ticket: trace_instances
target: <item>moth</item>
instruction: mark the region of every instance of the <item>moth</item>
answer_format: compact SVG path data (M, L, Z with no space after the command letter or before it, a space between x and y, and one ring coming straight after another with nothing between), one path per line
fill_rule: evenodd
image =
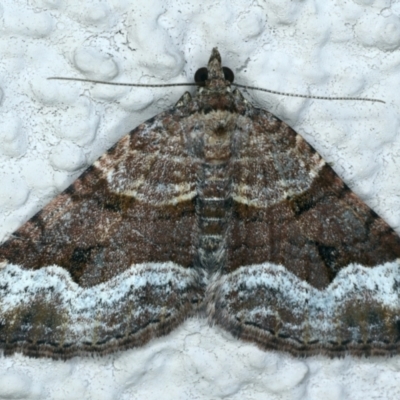
M93 354L105 354L145 344L153 338L167 334L189 317L199 313L238 338L256 343L263 348L289 352L297 357L324 353L328 356L359 355L390 355L399 353L400 321L400 239L390 227L355 195L311 146L288 125L269 112L251 105L233 85L233 73L221 65L220 53L214 47L207 67L197 72L198 88L193 98L187 91L174 107L141 124L120 140L79 177L75 182L14 233L0 248L0 347L7 356L19 351L28 356L62 359Z

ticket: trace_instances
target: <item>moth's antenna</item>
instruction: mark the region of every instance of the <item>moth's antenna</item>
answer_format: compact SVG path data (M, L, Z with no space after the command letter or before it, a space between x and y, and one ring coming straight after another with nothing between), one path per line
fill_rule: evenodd
M290 93L281 92L262 88L233 83L231 84L239 88L248 89L262 91L273 94L281 95L285 96L305 98L324 100L344 100L361 101L365 101L385 103L385 101L378 99L369 98L345 97L332 97L320 96L306 95Z
M93 80L76 78L58 77L49 77L48 80L57 80L76 81L94 83L109 85L119 86L142 87L161 87L184 86L198 86L198 84L194 83L185 83L163 84L140 84L124 83L112 82Z
M250 86L231 83L233 85L240 88L254 90L263 91L268 93L286 96L294 97L315 99L322 100L343 100L362 101L379 102L385 104L385 101L378 99L367 98L347 97L332 97L320 96L306 95L290 93L282 92ZM199 86L199 83L184 83L162 84L139 84L125 83L111 82L95 80L75 78L61 77L49 77L48 80L58 80L73 81L86 82L100 84L119 86L140 87L163 87L186 86Z

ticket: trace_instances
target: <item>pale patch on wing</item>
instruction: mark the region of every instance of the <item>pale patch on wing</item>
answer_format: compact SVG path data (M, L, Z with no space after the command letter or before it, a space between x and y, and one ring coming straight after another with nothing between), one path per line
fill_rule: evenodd
M234 161L237 174L234 177L232 184L232 196L233 200L239 203L255 207L266 208L280 203L288 197L299 195L307 191L312 185L314 180L326 164L325 160L317 153L310 153L310 149L308 145L300 135L296 135L296 146L283 154L267 153L260 157L243 157ZM306 148L306 153L301 150L302 146Z
M341 270L330 285L325 290L319 290L294 275L281 265L266 263L242 267L230 274L217 278L210 287L208 296L214 299L213 304L209 311L209 316L212 321L223 326L239 336L243 336L259 342L266 347L275 347L267 343L284 338L287 343L286 347L293 352L310 351L314 347L328 351L338 351L337 347L346 346L356 351L358 346L363 346L373 341L373 345L378 349L395 343L397 338L398 320L400 316L400 260L369 268L358 264L352 264Z
M152 193L152 197L149 201L148 195L144 193L141 189L145 182L136 181L133 186L137 186L137 189L133 188L132 189L118 192L118 194L129 196L135 198L140 201L157 205L161 206L168 205L176 205L181 202L191 200L197 195L197 191L193 189L193 185L186 183L170 185L160 185L152 188L155 193ZM153 200L158 199L157 202Z
M3 262L0 266L0 327L0 342L22 347L27 343L35 343L36 338L45 340L45 344L60 349L69 347L78 354L81 347L89 345L100 346L135 336L140 336L141 332L150 328L156 331L159 324L173 324L189 316L197 304L201 302L201 279L193 269L186 269L171 262L137 264L107 282L88 288L83 288L74 282L66 270L57 266L45 267L35 271L22 269L21 267ZM156 332L147 336L159 336ZM148 340L139 339L139 344Z
M311 178L313 179L318 176L320 170L325 166L326 162L318 153L315 153L312 159L315 163L315 167L311 169L309 173Z
M132 152L132 158L138 160L137 165L132 165L132 171L120 170L121 163L112 168L104 168L99 160L93 165L100 170L103 178L107 180L108 186L110 191L116 194L132 197L142 202L159 206L168 205L175 205L179 203L193 199L197 193L193 170L187 167L187 162L181 157L173 157L161 156L157 154L135 154L138 152Z

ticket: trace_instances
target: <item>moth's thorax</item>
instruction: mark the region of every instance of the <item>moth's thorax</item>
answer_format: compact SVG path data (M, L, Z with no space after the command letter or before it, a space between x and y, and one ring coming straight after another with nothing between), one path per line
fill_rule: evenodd
M205 89L210 91L219 92L223 92L225 88L229 88L231 85L231 83L225 79L223 78L216 78L218 79L214 79L206 81L206 84Z
M216 164L227 163L233 155L233 141L235 133L235 129L237 122L237 115L224 111L216 110L204 115L201 124L195 123L190 133L190 141L192 145L191 153L198 159L200 163L209 163Z
M241 114L244 112L247 103L238 90L232 90L228 81L226 85L220 88L206 87L200 87L193 99L192 109L196 109L206 114L214 110L229 111L227 112Z

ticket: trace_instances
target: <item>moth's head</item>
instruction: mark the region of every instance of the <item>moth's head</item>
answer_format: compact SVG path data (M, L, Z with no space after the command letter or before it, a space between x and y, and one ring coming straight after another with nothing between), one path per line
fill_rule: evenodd
M208 64L207 68L205 67L201 68L196 71L194 79L197 84L202 87L211 88L220 88L229 86L234 80L234 75L232 70L226 67L222 67L220 54L217 49L218 48L213 48Z

